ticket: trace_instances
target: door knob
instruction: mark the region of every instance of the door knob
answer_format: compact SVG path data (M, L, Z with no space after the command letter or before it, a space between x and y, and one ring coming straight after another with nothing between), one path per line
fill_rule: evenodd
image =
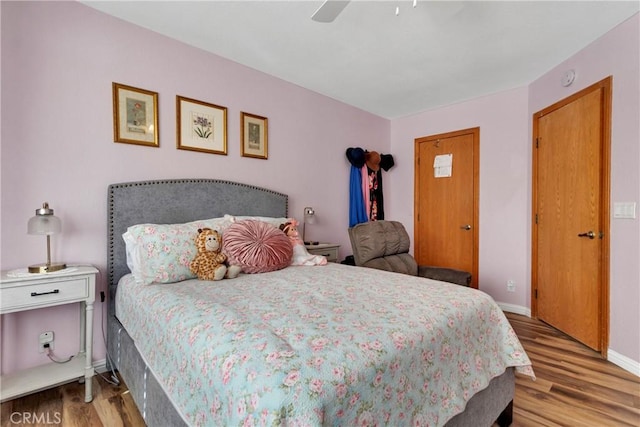
M595 237L595 233L593 231L589 231L587 232L578 234L578 237L588 237L590 239L594 239Z
M469 231L467 230L471 230L472 227L470 226L472 225L466 224L468 225L464 225L460 227L461 229Z

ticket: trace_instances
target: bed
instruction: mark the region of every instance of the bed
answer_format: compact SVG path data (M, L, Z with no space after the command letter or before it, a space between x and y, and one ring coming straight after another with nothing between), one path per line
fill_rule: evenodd
M322 266L293 266L267 273L245 274L218 282L203 282L193 279L160 284L141 285L130 275L123 233L136 224L181 224L203 219L236 215L287 218L289 197L279 192L234 182L210 179L178 179L111 184L108 189L108 268L107 366L119 371L148 426L213 425L383 425L482 426L511 424L516 371L533 377L531 364L507 320L490 297L479 291L441 282L333 263Z

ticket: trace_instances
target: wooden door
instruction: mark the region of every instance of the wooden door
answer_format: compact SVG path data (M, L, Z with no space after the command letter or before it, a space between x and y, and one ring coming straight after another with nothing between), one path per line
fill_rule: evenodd
M611 79L609 78L535 114L533 121L534 142L533 165L533 226L532 311L535 316L605 355L608 342L608 238L610 90Z
M414 233L414 254L418 264L454 268L470 272L472 276L472 287L478 288L478 207L479 127L454 132L424 137L415 139ZM434 161L441 165L446 165L450 158L451 170L434 168Z

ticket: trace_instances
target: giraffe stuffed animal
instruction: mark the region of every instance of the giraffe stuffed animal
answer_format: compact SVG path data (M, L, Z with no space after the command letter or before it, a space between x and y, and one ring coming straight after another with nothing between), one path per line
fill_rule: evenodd
M218 231L208 228L198 229L198 234L196 237L197 252L196 256L189 266L192 273L196 275L200 280L208 280L213 281L220 280L224 278L235 278L240 272L240 266L231 266L227 267L224 262L228 259L222 251L222 237Z

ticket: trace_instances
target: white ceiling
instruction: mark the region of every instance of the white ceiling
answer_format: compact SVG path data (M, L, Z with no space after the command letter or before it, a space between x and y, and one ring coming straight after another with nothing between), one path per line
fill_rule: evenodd
M528 84L640 10L640 1L418 1L414 9L411 1L352 1L332 23L319 23L309 19L323 1L82 1L87 5L117 17L386 118L395 118Z

